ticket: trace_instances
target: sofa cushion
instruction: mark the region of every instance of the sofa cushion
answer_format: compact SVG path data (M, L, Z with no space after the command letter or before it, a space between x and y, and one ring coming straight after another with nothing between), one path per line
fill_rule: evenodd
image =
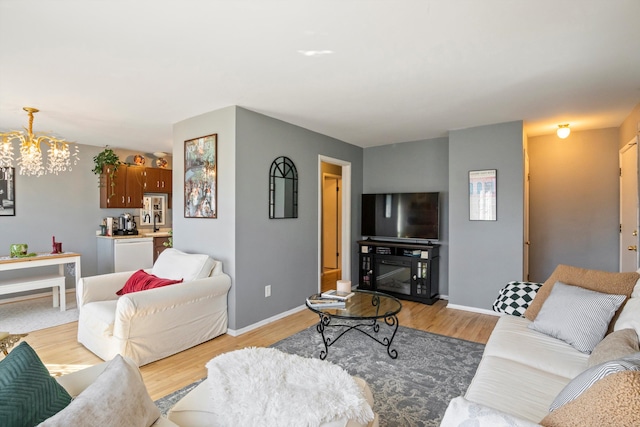
M624 307L620 312L617 320L614 325L614 331L631 328L635 330L640 338L640 297L634 297L629 299L628 299Z
M68 393L50 374L36 353L24 340L10 352L0 363L0 423L3 427L24 426L34 426L65 408L71 401L71 397Z
M532 427L539 426L539 424L527 421L516 416L508 414L493 408L470 401L460 396L451 400L443 417L440 427L458 427L462 426L485 427L510 426L511 427Z
M499 294L492 307L493 311L518 316L523 317L525 312L529 305L536 295L541 286L541 283L511 281L505 287L500 290Z
M606 334L611 319L619 307L625 300L626 296L598 292L575 286L571 286L558 281L553 287L549 295L535 319L529 327L537 331L565 341L583 353L590 353Z
M614 294L630 296L640 276L637 272L623 273L618 273L587 269L559 264L549 278L546 280L534 299L525 312L525 317L530 320L534 320L550 293L555 283L559 281L570 285L577 286L587 289L600 292Z
M550 406L550 411L553 411L565 404L577 398L592 386L599 380L616 372L629 371L640 371L640 352L615 360L606 362L588 369L572 380L556 397Z
M160 278L152 274L146 273L144 270L140 269L131 276L120 290L115 293L118 295L123 295L128 293L135 292L162 287L183 282L183 280L168 279Z
M513 361L491 356L484 356L471 383L464 396L467 400L488 406L503 412L534 422L538 422L548 414L550 405L555 397L566 385L571 380Z
M161 253L153 266L151 273L156 276L175 280L182 279L186 282L202 278L209 277L216 262L210 256L203 254L188 254L180 251L174 248L168 248Z
M552 412L540 422L544 427L573 427L596 426L640 426L640 372L634 371L625 371L612 374L598 381L578 398Z
M532 322L525 318L513 316L501 316L498 321L486 345L483 356L493 356L514 361L520 364L529 366L537 370L565 378L563 386L586 369L589 355L580 352L567 343L557 339L533 330L528 327ZM548 400L549 404L560 389Z
M151 399L144 385L139 371L124 360L120 355L116 356L93 383L77 396L69 406L41 424L42 427L83 427L88 425L103 426L131 426L150 427L160 416L160 412Z
M607 336L595 347L588 360L588 368L608 361L617 359L640 351L638 336L634 329L623 329L612 333Z

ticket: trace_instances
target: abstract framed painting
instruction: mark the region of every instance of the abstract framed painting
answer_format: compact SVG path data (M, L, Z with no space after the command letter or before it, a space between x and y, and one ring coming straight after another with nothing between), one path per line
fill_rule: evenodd
M213 134L185 141L184 158L184 189L185 205L184 214L185 218L217 218L217 134Z

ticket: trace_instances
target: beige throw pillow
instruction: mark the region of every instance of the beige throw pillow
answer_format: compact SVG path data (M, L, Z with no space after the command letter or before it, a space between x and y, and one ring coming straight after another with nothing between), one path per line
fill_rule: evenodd
M612 333L607 336L595 347L588 360L587 368L609 361L621 358L640 351L638 336L634 329L623 329Z
M115 426L150 427L160 416L160 412L151 399L142 380L139 370L128 363L118 354L91 385L81 393L64 409L42 423L40 427L75 427L98 426Z
M555 283L559 281L571 285L603 293L616 294L630 296L636 283L640 277L637 272L625 273L618 273L587 269L560 264L539 290L536 296L527 309L525 313L525 317L532 321L536 318L541 308L551 291ZM617 319L617 313L612 320L612 325Z
M582 427L623 426L640 426L640 371L624 371L609 375L598 381L576 399L562 406L543 418L540 424L546 427Z

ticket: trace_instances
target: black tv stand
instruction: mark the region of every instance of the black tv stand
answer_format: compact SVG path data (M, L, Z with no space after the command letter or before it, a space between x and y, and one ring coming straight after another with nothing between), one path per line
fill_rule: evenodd
M383 241L370 239L358 241L359 247L359 289L372 290L387 293L402 299L420 302L431 305L438 300L439 292L438 278L439 270L439 244L425 243L416 243L393 241Z

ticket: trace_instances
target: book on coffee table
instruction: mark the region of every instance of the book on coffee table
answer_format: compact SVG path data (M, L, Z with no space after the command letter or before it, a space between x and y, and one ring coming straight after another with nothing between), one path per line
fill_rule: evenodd
M335 290L331 290L329 291L324 292L320 295L324 298L331 298L341 300L346 300L355 294L352 292L342 292Z
M329 307L338 308L345 308L346 304L345 300L334 298L330 298L324 297L320 294L315 294L307 298L307 303L310 307L317 308L331 308Z

